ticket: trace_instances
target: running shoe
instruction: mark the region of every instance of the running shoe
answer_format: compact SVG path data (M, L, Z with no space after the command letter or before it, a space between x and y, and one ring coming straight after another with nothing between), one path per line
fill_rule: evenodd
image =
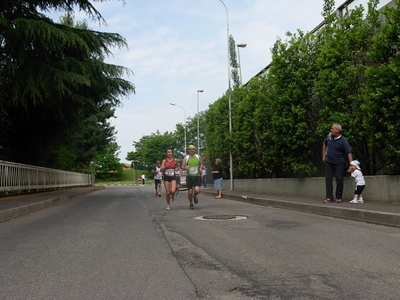
M193 209L194 207L194 205L192 204L190 204L190 209Z
M161 193L159 193L158 196L161 197Z
M193 199L194 199L194 203L197 204L198 204L198 199L196 195L195 195Z
M170 210L170 206L168 205L167 204L166 210L170 211L168 210Z

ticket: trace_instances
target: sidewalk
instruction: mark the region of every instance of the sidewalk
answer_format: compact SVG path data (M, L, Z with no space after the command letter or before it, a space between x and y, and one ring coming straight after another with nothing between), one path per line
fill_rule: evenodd
M316 199L301 197L260 194L243 193L236 191L227 191L223 190L223 197L225 199L246 202L254 204L269 206L277 208L287 209L326 216L345 219L390 226L400 227L400 203L374 202L367 201L363 204L350 204L347 200L341 203L330 203L324 204L321 199ZM91 187L73 188L41 193L6 197L0 198L0 222L4 221L54 205L59 202L67 201L77 197L106 188L103 186L97 186ZM216 194L212 186L205 189L203 187L200 195L214 197Z
M104 186L98 186L96 187L89 187L69 188L52 191L28 194L2 197L0 199L0 222L6 221L48 207L55 205L57 203L67 201L77 197L85 195L105 188Z
M400 203L396 202L389 203L387 202L371 202L367 200L362 204L351 204L348 202L352 199L345 200L341 203L332 202L330 203L323 203L321 199L280 195L254 194L235 191L228 191L222 190L223 198L233 200L274 207L277 208L287 209L326 216L351 220L389 226L400 227ZM200 195L215 196L216 194L212 186L205 189L203 187Z

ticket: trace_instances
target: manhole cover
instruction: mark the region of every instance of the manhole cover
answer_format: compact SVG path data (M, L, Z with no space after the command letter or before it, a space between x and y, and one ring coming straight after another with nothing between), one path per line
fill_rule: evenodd
M239 220L243 220L248 218L247 216L233 215L212 215L208 216L204 216L196 217L195 219L199 220L203 220L220 221Z

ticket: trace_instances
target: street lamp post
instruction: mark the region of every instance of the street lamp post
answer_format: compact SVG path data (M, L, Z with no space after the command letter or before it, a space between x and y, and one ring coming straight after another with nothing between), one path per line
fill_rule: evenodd
M240 86L242 86L242 73L241 68L240 57L240 53L239 48L244 48L248 45L246 44L237 44L238 54L239 69L240 71Z
M200 154L200 150L199 137L199 93L201 93L205 91L203 90L197 90L197 150L198 152L196 153Z
M185 148L184 151L186 155L187 147L186 142L187 144L186 135L186 130L187 132L186 123L186 114L185 110L182 106L175 104L177 103L170 102L169 104L173 106L176 106L182 108L182 109L184 113L184 143L185 145L184 146Z
M233 189L233 168L232 164L233 164L231 144L232 142L232 125L231 104L231 90L230 69L230 61L229 40L229 23L228 10L225 4L222 0L219 1L224 5L226 11L227 25L227 44L228 64L228 100L229 120L229 129L230 137L229 146L230 166L230 185L232 191Z

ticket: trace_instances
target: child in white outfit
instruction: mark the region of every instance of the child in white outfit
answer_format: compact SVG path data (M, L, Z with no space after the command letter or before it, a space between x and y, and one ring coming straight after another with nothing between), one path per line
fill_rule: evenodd
M364 190L365 186L365 180L360 167L360 162L357 160L353 160L350 164L350 166L348 170L348 172L350 172L352 177L354 177L356 186L354 190L354 196L353 200L350 201L351 204L364 203L362 195L362 191Z

